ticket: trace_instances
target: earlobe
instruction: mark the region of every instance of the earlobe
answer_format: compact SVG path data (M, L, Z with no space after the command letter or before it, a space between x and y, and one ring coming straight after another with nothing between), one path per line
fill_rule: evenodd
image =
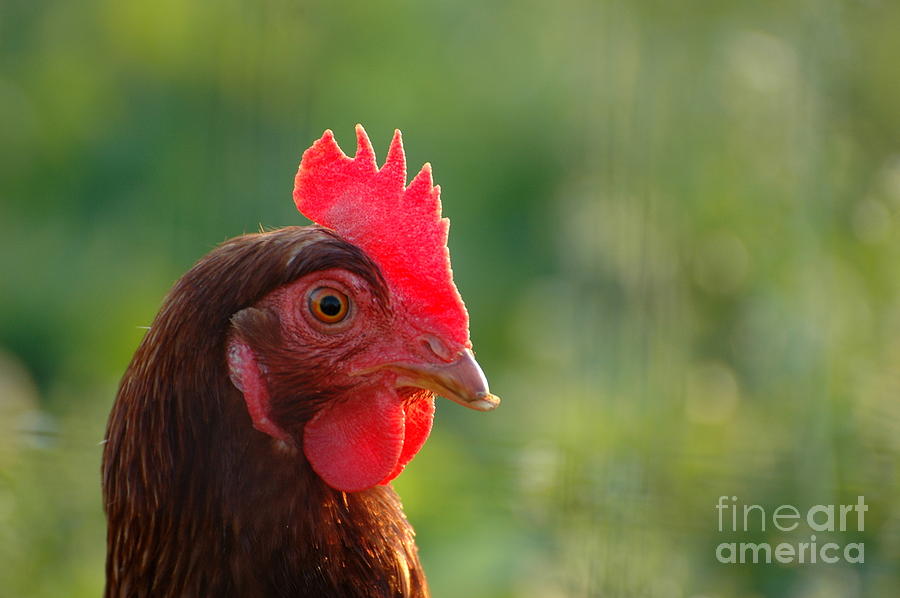
M269 406L270 398L267 385L255 354L251 348L240 338L233 336L228 342L226 351L229 375L232 382L242 393L255 429L290 444L294 444L292 438L269 418Z

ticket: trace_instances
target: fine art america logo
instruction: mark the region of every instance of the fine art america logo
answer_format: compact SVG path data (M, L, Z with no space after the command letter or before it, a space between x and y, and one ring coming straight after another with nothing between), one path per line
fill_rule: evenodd
M794 532L803 524L808 530L808 534L801 532L804 541L796 542L785 541L771 542L721 542L716 549L716 557L719 562L728 564L747 563L773 563L792 564L835 563L842 561L849 563L864 563L864 542L841 543L829 540L838 532L860 533L864 531L865 513L868 509L863 496L858 496L856 505L815 505L805 511L788 504L777 506L767 511L763 506L754 504L739 504L736 496L720 496L715 508L718 512L718 531L725 533L747 533L755 535L779 532L787 533ZM818 537L817 533L829 534L828 541Z

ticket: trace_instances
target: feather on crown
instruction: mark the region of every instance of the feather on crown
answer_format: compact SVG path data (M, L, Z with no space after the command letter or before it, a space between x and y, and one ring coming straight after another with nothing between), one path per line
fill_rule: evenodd
M379 169L376 164L374 151L363 127L356 125L357 148L354 158L347 157L336 143L332 130L326 130L322 137L304 152L295 181L293 197L299 211L319 225L333 229L345 239L361 248L377 263L390 286L402 300L405 308L425 326L424 332L435 333L469 348L468 313L453 281L447 244L449 220L441 217L440 186L433 186L430 164L426 164L406 187L406 162L400 130L395 131L384 165Z

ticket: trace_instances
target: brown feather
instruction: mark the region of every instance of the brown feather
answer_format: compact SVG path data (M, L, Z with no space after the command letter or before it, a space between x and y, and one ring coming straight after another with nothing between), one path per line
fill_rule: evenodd
M228 378L225 351L228 335L238 333L253 343L264 359L277 359L278 328L270 313L251 307L271 290L312 272L340 266L366 279L387 310L390 301L378 268L363 252L326 229L313 226L288 228L231 239L207 255L176 283L127 369L110 417L103 460L103 490L108 523L107 598L208 596L323 597L420 597L429 595L411 530L395 492L387 485L352 494L332 490L312 470L301 452L254 429L243 398ZM275 383L292 391L273 392L272 410L280 422L297 434L328 394L328 363L310 354L303 369Z

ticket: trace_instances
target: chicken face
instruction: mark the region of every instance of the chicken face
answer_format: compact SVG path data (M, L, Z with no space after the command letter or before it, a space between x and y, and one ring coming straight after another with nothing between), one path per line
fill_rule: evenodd
M490 393L485 377L469 349L422 328L398 300L392 301L381 279L341 269L328 269L311 274L277 289L233 319L236 331L229 344L228 359L232 381L243 391L254 426L291 447L300 446L315 472L336 490L355 491L393 480L416 454L429 435L434 414L434 392L477 410L490 410L500 401ZM327 377L316 376L316 372L329 372Z
M433 186L428 164L406 187L406 167L400 134L396 131L384 166L378 169L372 147L362 127L357 125L357 152L353 159L343 154L329 130L305 152L295 181L294 198L299 210L358 252L351 264L344 257L332 267L321 267L277 289L232 319L235 331L227 347L231 380L242 390L255 427L290 446L300 445L314 470L332 487L349 492L392 480L421 447L430 432L434 408L433 392L477 410L487 411L498 405L472 352L465 307L454 284L446 245L449 222L442 218L438 187Z

